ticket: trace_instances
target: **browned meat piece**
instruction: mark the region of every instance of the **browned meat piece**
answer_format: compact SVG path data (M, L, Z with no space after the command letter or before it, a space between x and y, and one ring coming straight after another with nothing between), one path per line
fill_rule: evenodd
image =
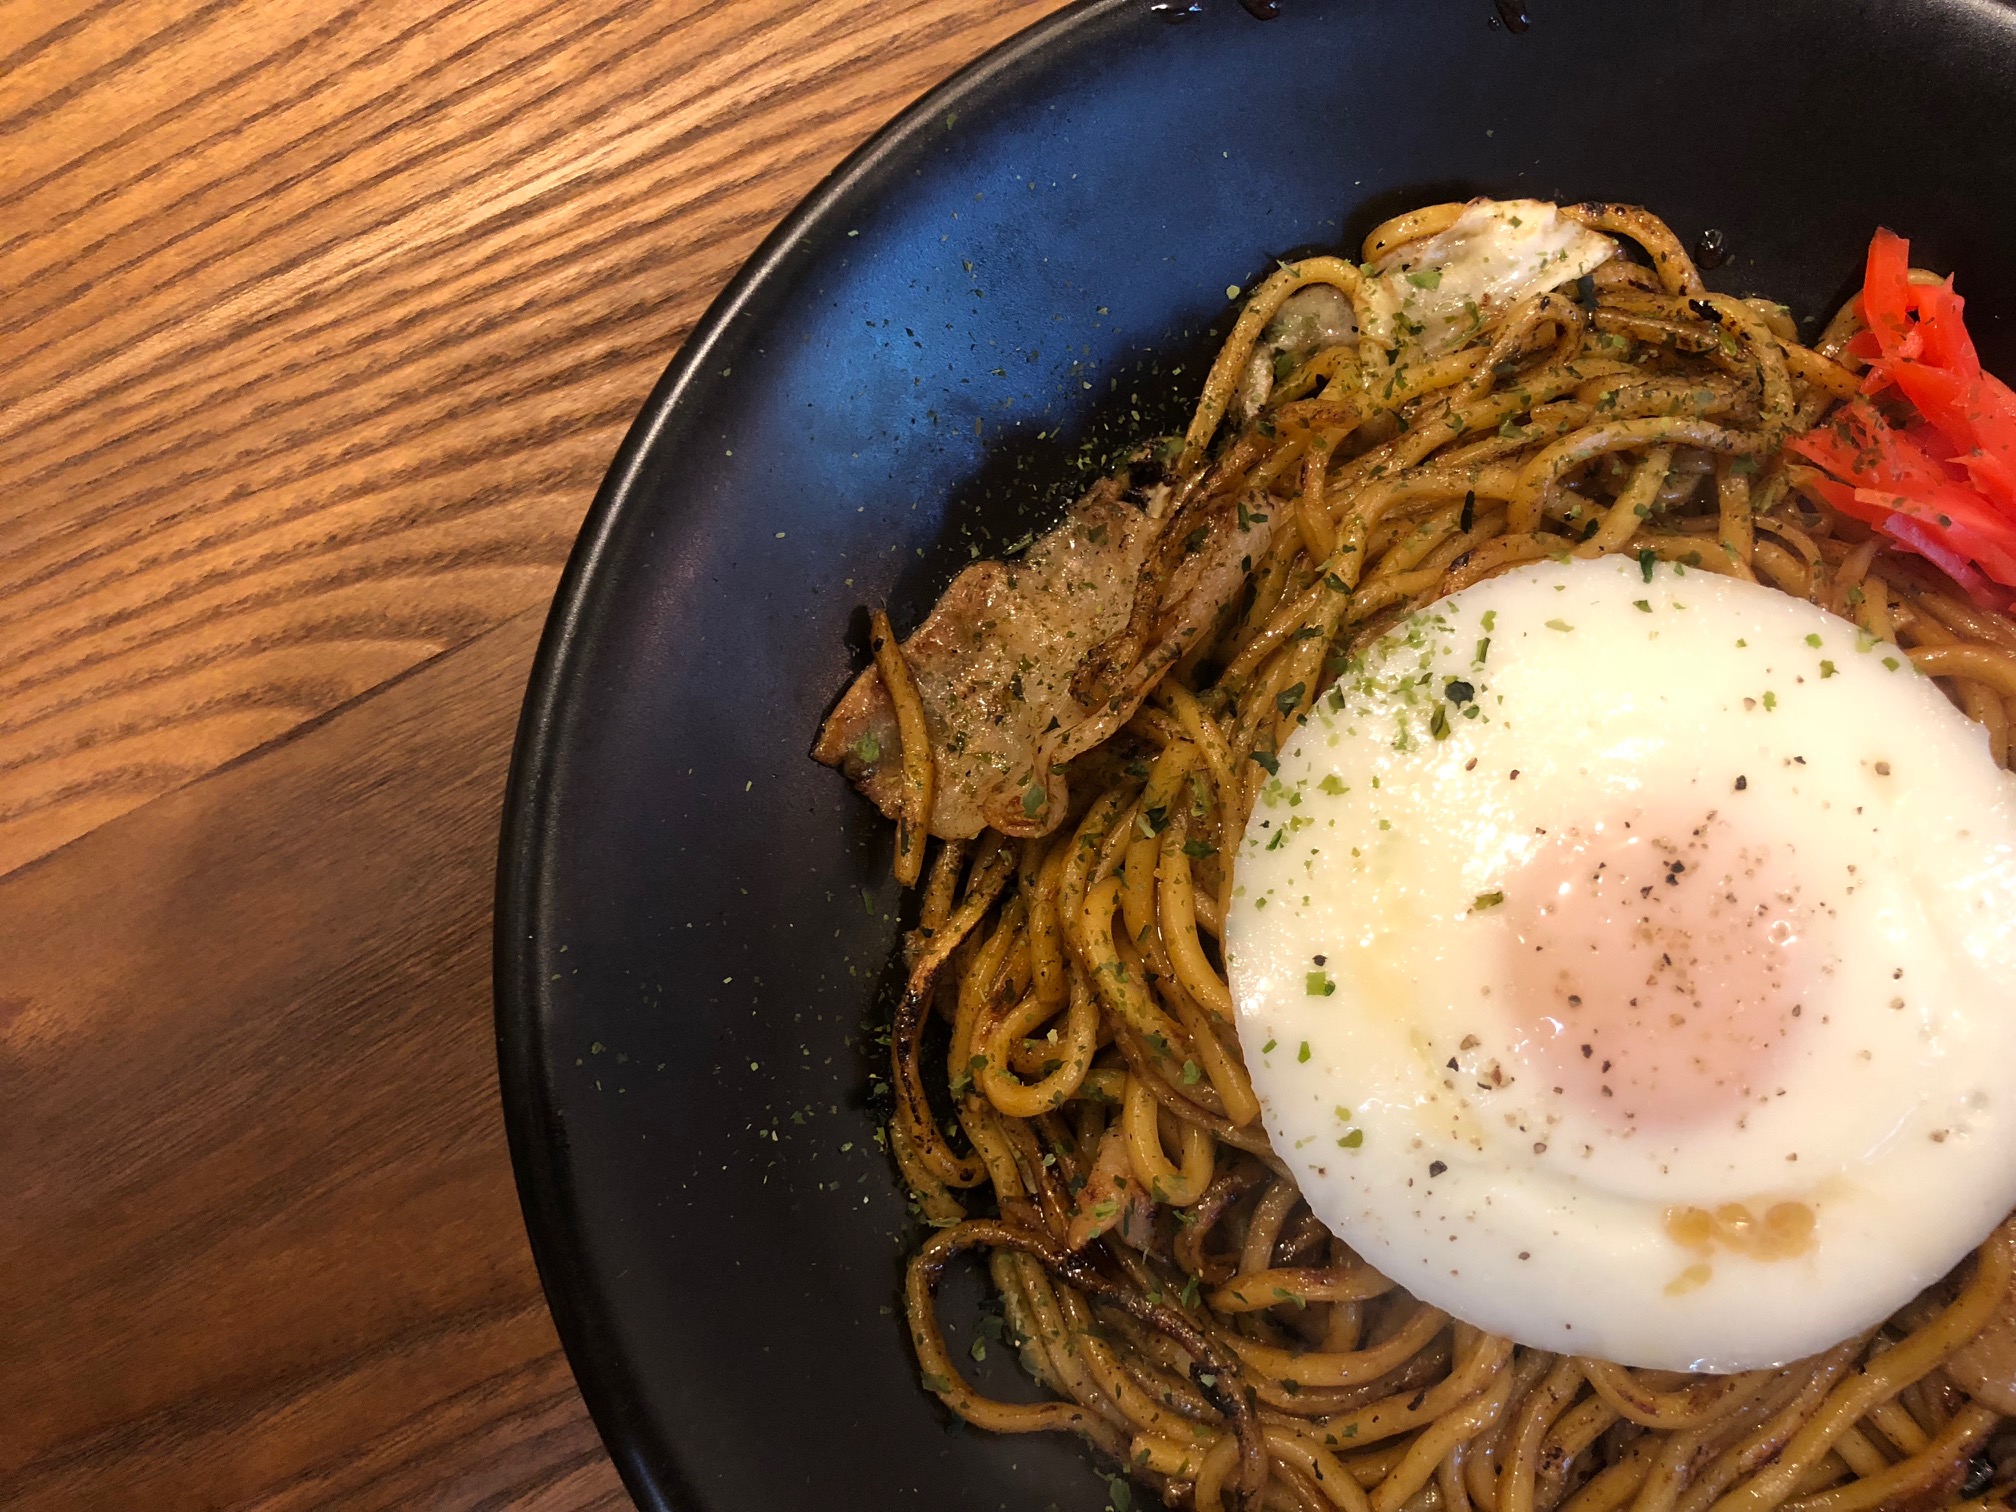
M1109 481L1095 487L1019 560L977 562L957 575L926 620L902 646L925 706L936 761L936 789L929 830L942 838L971 838L986 826L990 800L1030 766L1037 740L1053 724L1075 724L1084 715L1071 696L1071 674L1090 651L1123 626L1131 603L1135 580L1153 530L1153 522ZM878 672L871 666L860 675L826 721L813 755L839 768L885 813L895 818L901 778L895 714Z
M1147 511L1128 502L1110 479L1096 486L1019 560L978 562L960 573L903 649L918 685L932 737L937 780L929 831L942 838L972 838L990 823L1041 832L1064 818L1061 802L1031 819L1021 800L1045 734L1056 741L1086 722L1092 711L1073 697L1073 676L1091 653L1127 626L1139 571L1156 534L1155 495ZM1247 568L1266 551L1270 521L1228 508L1225 517L1201 532L1160 613L1146 665L1194 639L1238 590ZM893 707L873 666L859 676L827 719L812 755L841 769L885 814L895 817L900 783L899 745ZM1101 721L1124 720L1153 682L1099 705Z

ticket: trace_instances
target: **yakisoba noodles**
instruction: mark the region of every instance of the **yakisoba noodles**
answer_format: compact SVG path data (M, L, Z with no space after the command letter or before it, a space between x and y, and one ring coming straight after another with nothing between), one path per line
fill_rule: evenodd
M1250 294L1182 437L1145 448L1024 559L963 580L907 647L874 615L874 670L836 710L820 747L898 819L897 875L923 889L894 1026L891 1148L932 1232L908 1266L906 1310L925 1385L966 1422L997 1432L1073 1431L1174 1507L1361 1512L1743 1512L2008 1505L2016 1489L2016 1224L2003 1223L1958 1270L1878 1326L1792 1365L1716 1376L1640 1369L1515 1344L1416 1300L1347 1248L1315 1217L1262 1128L1219 949L1235 888L1230 861L1281 752L1352 657L1424 607L1523 564L1614 555L1758 582L1822 607L1906 654L1980 725L2005 768L2016 701L2016 626L1932 565L1829 503L1825 476L1783 448L1859 392L1861 304L1852 300L1809 345L1781 306L1708 291L1674 233L1642 209L1589 203L1560 216L1634 246L1558 288L1433 315L1374 271L1459 225L1465 206L1429 206L1377 228L1358 263L1322 256L1284 265ZM1051 1395L1037 1404L993 1400L970 1387L945 1343L932 1295L949 1262L983 1254L1023 1366ZM1403 358L1404 341L1443 317L1468 326ZM1080 591L1104 619L1076 640L1068 611Z

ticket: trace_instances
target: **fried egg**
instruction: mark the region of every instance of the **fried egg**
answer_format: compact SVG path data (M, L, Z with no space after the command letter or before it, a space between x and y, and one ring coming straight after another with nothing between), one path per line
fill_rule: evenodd
M1364 1258L1428 1303L1524 1343L1647 1367L1729 1371L1787 1363L1874 1325L1952 1267L2016 1205L2016 781L1993 764L1983 736L1901 652L1803 600L1731 577L1613 557L1534 565L1465 590L1415 614L1355 658L1280 753L1242 840L1225 940L1240 1037L1272 1142L1318 1217Z

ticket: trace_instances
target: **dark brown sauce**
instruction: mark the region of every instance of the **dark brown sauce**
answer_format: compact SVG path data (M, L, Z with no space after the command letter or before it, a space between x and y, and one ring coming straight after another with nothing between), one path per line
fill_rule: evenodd
M1694 260L1699 268L1705 271L1712 271L1728 261L1729 251L1726 234L1719 229L1711 228L1702 232L1693 249Z
M1531 26L1531 18L1523 0L1494 0L1497 18L1509 32L1516 34L1525 32Z

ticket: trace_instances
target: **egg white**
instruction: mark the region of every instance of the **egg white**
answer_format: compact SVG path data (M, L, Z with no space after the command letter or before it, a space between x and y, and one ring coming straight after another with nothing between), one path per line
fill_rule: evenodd
M1732 1370L1777 1364L1818 1351L1883 1318L1952 1266L2016 1205L2016 1104L2003 1087L2016 1054L2016 784L1990 760L1982 734L1894 649L1798 598L1725 577L1610 558L1531 566L1462 592L1409 619L1355 662L1282 751L1242 843L1225 941L1241 1041L1273 1142L1319 1218L1393 1279L1460 1318L1527 1343L1656 1368ZM1736 853L1772 856L1771 878L1794 876L1806 997L1756 1086L1705 1118L1641 1127L1563 1082L1507 1000L1515 953L1534 948L1532 899L1499 902L1544 848L1601 821L1614 842L1634 814L1649 844L1669 830L1714 866ZM1817 1218L1810 1249L1768 1261L1721 1249L1683 1286L1693 1254L1668 1234L1673 1209L1729 1203L1804 1203Z

